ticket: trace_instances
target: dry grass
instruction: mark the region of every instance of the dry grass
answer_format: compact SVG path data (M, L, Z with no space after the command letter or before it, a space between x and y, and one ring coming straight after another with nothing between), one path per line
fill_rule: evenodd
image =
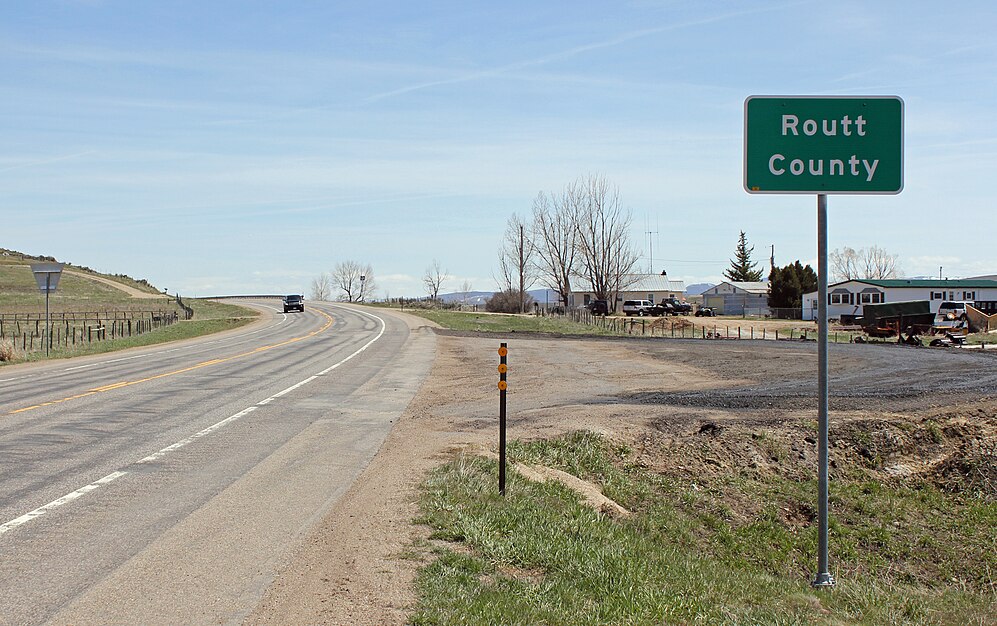
M14 360L16 353L13 343L9 340L0 340L0 362L10 362Z

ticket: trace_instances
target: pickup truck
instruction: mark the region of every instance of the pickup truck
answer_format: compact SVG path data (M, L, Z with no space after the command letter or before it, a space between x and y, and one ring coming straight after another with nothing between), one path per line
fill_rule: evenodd
M689 315L692 311L692 305L686 302L682 302L674 298L665 298L662 303L672 306L672 315Z
M283 304L283 312L288 313L289 311L296 310L302 312L304 311L304 301L302 295L287 295L282 298Z

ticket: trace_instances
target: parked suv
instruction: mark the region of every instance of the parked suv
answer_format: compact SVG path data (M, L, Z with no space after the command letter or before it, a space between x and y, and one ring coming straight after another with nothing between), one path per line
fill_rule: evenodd
M592 300L587 306L592 315L598 315L607 316L609 312L608 300Z
M283 312L286 313L290 311L295 310L302 312L304 311L304 301L302 295L288 295L283 297Z
M625 315L630 316L636 315L639 316L649 315L653 306L653 303L647 300L625 300L622 309Z

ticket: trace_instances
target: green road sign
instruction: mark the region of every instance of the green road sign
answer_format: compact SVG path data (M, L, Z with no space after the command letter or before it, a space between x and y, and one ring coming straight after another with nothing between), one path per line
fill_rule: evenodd
M869 194L897 194L903 189L903 101L898 97L868 97L752 96L745 100L744 135L744 187L748 193Z

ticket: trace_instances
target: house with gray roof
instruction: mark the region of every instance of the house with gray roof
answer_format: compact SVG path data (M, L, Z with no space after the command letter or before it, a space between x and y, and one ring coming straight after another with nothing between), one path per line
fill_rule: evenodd
M683 301L685 288L684 281L669 279L666 272L660 274L628 274L623 276L621 282L623 287L617 297L617 303L627 300L648 300L654 302L659 302L667 298L673 298ZM577 278L574 283L569 306L574 308L588 305L595 297L591 284Z

